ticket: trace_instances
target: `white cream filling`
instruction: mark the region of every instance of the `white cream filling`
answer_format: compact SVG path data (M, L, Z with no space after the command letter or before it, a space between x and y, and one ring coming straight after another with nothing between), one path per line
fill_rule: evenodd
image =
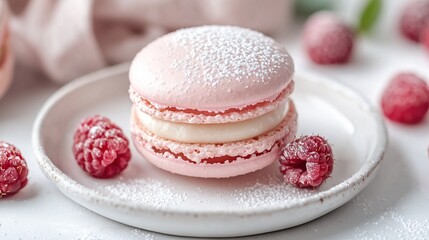
M288 111L288 101L279 105L277 108L270 112L255 118L243 121L218 124L192 124L167 121L152 117L149 115L141 111L137 111L137 115L142 125L151 132L160 137L186 143L221 143L237 141L248 139L261 135L273 129L282 122Z

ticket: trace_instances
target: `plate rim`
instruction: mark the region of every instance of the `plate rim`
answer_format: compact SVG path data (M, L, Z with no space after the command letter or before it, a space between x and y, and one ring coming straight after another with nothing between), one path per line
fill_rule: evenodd
M387 146L387 130L383 119L380 112L364 97L359 93L343 84L334 80L330 77L325 77L309 72L296 74L296 76L303 77L308 81L320 83L332 88L353 99L361 107L365 108L374 120L377 128L376 135L379 138L376 146L373 151L369 153L363 166L349 178L342 182L328 189L298 201L293 201L280 205L269 206L258 208L253 208L233 210L202 210L190 209L184 210L171 207L157 207L139 204L121 199L111 198L94 189L81 185L59 169L49 158L46 154L42 146L42 127L44 120L53 106L65 95L83 86L104 78L126 73L129 69L130 63L128 62L114 66L105 68L78 78L70 82L59 89L46 100L39 112L33 124L32 137L32 144L39 166L44 174L50 179L61 192L76 201L68 194L78 195L89 201L120 209L127 209L136 211L170 215L176 215L211 216L215 215L224 216L267 215L282 211L304 207L308 205L318 203L337 195L345 193L349 189L367 181L371 176L383 160L383 156Z

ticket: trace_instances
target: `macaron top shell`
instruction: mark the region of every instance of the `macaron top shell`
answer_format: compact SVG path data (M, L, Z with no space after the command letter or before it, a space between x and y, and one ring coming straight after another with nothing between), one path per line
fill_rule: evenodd
M166 35L154 41L139 52L133 61L130 70L130 76L131 87L143 97L158 107L173 107L179 109L193 109L201 111L223 112L233 108L240 109L253 104L265 101L273 101L285 89L292 79L294 68L293 62L286 49L272 39L260 33L247 29L229 26L204 26L184 29Z

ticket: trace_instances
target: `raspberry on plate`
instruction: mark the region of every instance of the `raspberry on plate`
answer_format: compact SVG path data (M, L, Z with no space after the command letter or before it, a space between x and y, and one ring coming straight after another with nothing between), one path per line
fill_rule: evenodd
M333 167L333 154L332 149L328 142L323 137L315 135L316 136L303 136L286 145L281 151L280 160L280 170L284 175L284 180L296 187L303 188L312 188L320 186L324 180L326 180L331 174Z
M388 85L382 96L381 105L384 115L394 121L407 124L414 124L422 121L428 110L429 106L429 90L425 81L421 78L411 73L402 73L395 76Z
M26 162L21 153L15 146L4 141L0 141L0 197L13 195L21 189L26 186L27 180L28 170Z
M354 32L336 16L332 13L323 11L324 12L318 12L309 17L304 27L304 43L305 49L310 58L316 63L321 64L335 64L346 63L351 58L354 42Z
M108 119L108 118L97 115L84 119L80 124L74 135L73 153L80 167L92 176L98 178L110 178L117 175L126 168L131 157L131 153L129 147L129 142L119 127Z
M421 41L422 33L425 28L429 22L429 0L413 0L408 3L403 10L400 20L400 30L403 35L407 38L413 41L417 42Z

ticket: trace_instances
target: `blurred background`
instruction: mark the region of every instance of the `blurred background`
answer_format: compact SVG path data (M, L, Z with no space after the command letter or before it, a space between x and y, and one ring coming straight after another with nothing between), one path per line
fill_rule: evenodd
M181 28L209 24L223 24L236 25L251 28L279 39L292 35L298 34L299 30L293 29L294 23L302 21L313 12L323 9L331 9L339 14L348 24L353 25L358 21L366 0L341 1L337 0L302 0L298 1L288 0L208 0L204 1L194 0L125 0L121 1L110 0L7 0L10 12L11 45L19 63L43 73L54 82L64 83L84 74L114 64L131 60L140 49L154 39L168 32ZM395 4L402 1L389 1L385 4Z
M284 32L292 19L293 9L293 0L270 0L266 1L252 0L210 0L206 1L190 0L181 1L171 0L128 0L124 1L110 0L90 0L86 1L66 0L12 0L8 1L12 13L11 24L13 45L18 61L44 72L52 81L65 82L84 74L105 67L109 65L131 60L138 51L149 42L162 35L180 28L209 24L224 24L237 25L254 29L270 35Z

